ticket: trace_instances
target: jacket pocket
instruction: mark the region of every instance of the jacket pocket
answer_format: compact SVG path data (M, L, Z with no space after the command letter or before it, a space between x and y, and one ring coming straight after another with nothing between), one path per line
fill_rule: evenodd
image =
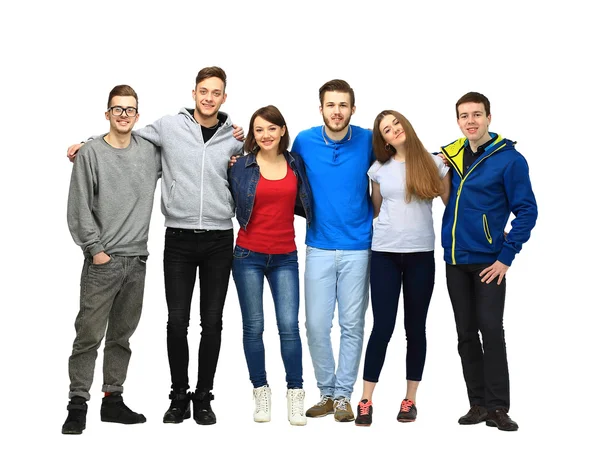
M486 214L484 213L482 217L483 227L484 233L489 244L493 244L493 239L491 234L490 231Z
M472 209L465 209L461 220L460 216L456 226L455 232L456 240L456 247L459 249L476 252L483 252L487 253L492 252L495 248L492 233L495 229L493 222L489 223L487 214L484 211Z

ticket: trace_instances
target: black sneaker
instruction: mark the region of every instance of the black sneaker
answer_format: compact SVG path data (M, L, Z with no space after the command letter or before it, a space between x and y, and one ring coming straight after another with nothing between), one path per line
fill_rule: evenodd
M175 424L183 422L185 419L189 419L191 415L190 410L191 393L186 393L185 390L180 392L171 391L168 398L172 400L169 408L164 415L163 419L163 423L175 423Z
M146 422L146 417L142 414L136 413L127 407L124 402L121 393L116 392L108 395L102 399L101 410L101 421L106 422L110 422L124 424L137 424Z
M216 423L216 416L211 407L210 403L214 398L213 394L209 391L196 391L191 398L194 404L193 409L194 419L198 425L212 425Z
M482 422L487 420L488 416L488 412L484 407L477 405L473 405L466 414L459 418L458 423L461 425L471 425L478 424Z
M360 426L369 426L372 424L372 420L373 408L372 401L364 399L359 402L357 409L357 415L355 421L355 425Z
M416 406L412 400L408 399L403 399L401 404L401 408L397 416L397 421L402 422L415 422L417 415L417 410Z
M68 415L66 420L62 427L62 434L81 434L86 427L87 402L85 398L78 396L74 396L70 401L67 407Z
M492 411L488 412L488 416L486 420L486 425L492 427L496 427L502 431L518 431L518 424L509 417L507 408L499 408Z

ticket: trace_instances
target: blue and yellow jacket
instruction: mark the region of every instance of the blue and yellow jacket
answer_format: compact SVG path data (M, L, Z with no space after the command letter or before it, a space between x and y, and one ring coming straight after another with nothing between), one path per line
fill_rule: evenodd
M467 171L463 167L463 156L469 145L468 140L464 137L440 149L446 157L452 169L450 197L443 216L442 225L442 245L444 249L444 260L450 264L485 264L499 261L510 267L516 255L528 239L537 219L537 204L531 185L528 166L525 159L514 147L514 142L503 138L498 134L490 133L493 140ZM511 212L516 216L506 237L504 231Z

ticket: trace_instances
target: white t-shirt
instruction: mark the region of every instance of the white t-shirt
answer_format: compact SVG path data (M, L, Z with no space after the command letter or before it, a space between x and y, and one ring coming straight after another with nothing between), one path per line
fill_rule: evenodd
M396 161L392 158L384 164L377 162L373 163L367 173L370 179L379 184L381 193L383 199L379 215L375 222L371 249L374 251L404 253L434 251L435 238L432 211L432 200L421 200L413 196L410 203L406 204L406 170L405 163ZM438 156L432 155L439 171L440 178L444 177L449 169Z

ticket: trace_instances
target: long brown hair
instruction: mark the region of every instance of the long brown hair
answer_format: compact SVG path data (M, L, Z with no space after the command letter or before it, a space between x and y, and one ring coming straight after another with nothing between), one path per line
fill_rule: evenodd
M393 146L386 143L380 131L380 123L385 116L392 115L399 121L404 130L406 139L404 144L406 172L406 202L410 203L413 196L423 200L432 199L441 194L442 186L438 169L431 154L427 151L418 137L411 124L402 114L393 110L384 110L375 118L373 129L373 148L377 161L383 164L391 159L396 152Z

